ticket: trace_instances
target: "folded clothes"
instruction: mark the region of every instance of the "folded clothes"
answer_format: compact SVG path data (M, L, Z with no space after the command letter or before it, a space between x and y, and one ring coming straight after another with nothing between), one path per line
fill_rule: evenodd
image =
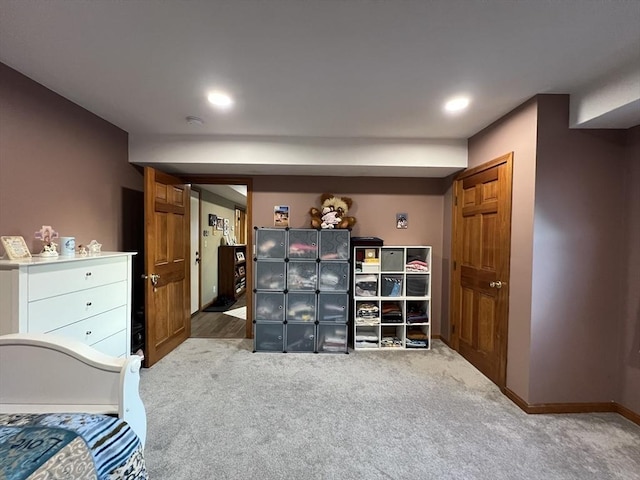
M363 342L377 342L378 340L378 336L374 334L356 334L355 339L356 341Z
M406 347L409 348L427 348L428 344L426 341L422 340L414 340L407 338L406 341Z

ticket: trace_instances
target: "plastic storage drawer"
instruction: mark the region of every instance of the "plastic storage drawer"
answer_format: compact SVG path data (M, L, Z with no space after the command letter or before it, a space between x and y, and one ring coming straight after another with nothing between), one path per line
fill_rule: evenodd
M255 320L259 322L263 321L270 322L283 322L285 318L285 296L283 293L257 292L255 296Z
M301 323L303 324L291 323L286 324L286 347L285 351L290 352L314 352L316 347L315 341L316 335L316 328L315 324Z
M284 259L286 255L285 230L279 229L264 229L256 228L256 258L261 259Z
M299 260L297 261L289 261L287 264L287 275L286 288L290 291L313 291L317 290L317 263L314 261L305 261Z
M264 261L256 263L256 281L255 285L257 290L263 290L282 291L285 287L285 261Z
M287 321L300 322L315 322L316 318L316 296L315 292L311 293L303 293L298 292L294 293L288 293L287 298L286 317Z
M349 231L343 230L320 230L320 259L324 261L339 260L349 260L349 251L350 235Z
M319 281L318 283L320 291L347 291L349 283L349 263L346 262L334 263L321 262L319 269Z
M333 325L321 324L318 325L317 340L317 351L320 352L333 353L342 352L347 353L347 325Z
M272 352L284 352L284 325L272 323L255 323L254 344L254 349L257 353L259 351Z
M316 230L302 229L290 229L288 236L288 258L293 259L307 258L308 259L316 259L318 256L318 233Z
M318 296L318 319L320 323L346 324L348 320L348 306L349 296L345 293L320 293Z

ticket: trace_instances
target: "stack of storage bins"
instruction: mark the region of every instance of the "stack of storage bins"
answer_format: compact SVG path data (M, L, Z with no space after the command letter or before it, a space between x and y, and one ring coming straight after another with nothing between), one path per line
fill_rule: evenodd
M254 309L254 352L347 352L347 330L349 306L349 252L350 230L282 229L256 227Z

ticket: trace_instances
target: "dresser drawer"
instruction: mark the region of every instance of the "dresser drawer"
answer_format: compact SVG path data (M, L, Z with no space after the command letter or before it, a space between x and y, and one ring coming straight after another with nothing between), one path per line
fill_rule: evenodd
M33 301L108 284L122 281L127 279L128 271L127 257L114 258L99 258L78 262L69 262L57 264L43 265L31 269L28 279L28 301Z
M128 355L126 349L127 331L123 330L92 345L92 347L108 355L116 357L123 357Z
M92 345L126 328L127 324L126 306L122 306L101 314L76 322L46 333L52 333L58 335L62 335L82 342L88 345Z
M127 304L128 298L127 281L115 283L32 302L28 306L28 332L48 332L83 319L88 318Z

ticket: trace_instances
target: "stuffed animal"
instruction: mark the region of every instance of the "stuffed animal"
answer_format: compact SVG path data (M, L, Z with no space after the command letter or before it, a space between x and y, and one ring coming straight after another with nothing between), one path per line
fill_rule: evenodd
M311 227L316 228L331 229L335 228L342 229L351 228L356 222L355 217L346 216L353 203L351 198L345 197L338 197L328 193L323 193L320 198L321 202L321 209L313 207L309 211L311 218Z

